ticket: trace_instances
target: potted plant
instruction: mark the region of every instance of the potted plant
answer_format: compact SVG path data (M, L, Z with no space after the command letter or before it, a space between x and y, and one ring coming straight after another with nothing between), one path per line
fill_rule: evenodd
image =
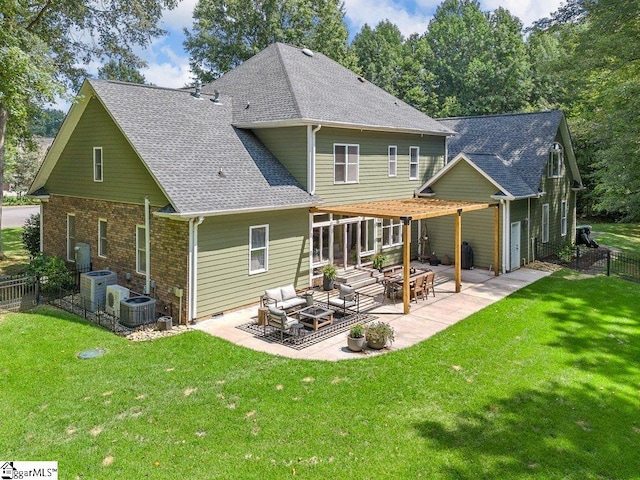
M391 343L395 340L393 328L388 323L380 321L372 323L365 328L365 337L368 346L373 349L381 349L385 347L387 343Z
M373 255L371 259L373 268L377 269L377 270L381 271L387 259L386 255L385 255L381 253L377 253Z
M365 337L365 329L363 325L358 323L358 324L351 326L347 339L347 345L350 350L356 352L362 351L366 340Z
M331 264L328 264L322 267L323 279L323 287L325 291L329 291L335 288L333 284L337 276L337 269L335 265Z

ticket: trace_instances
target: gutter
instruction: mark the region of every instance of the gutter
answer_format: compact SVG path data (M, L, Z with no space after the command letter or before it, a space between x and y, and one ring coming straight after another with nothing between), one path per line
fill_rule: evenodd
M296 209L301 208L310 208L318 205L322 202L319 199L315 202L307 202L299 204L283 206L272 205L254 208L238 209L234 209L214 211L184 212L186 213L170 213L154 212L153 215L158 217L185 221L201 217L208 217L228 215L244 213L258 213L267 211Z

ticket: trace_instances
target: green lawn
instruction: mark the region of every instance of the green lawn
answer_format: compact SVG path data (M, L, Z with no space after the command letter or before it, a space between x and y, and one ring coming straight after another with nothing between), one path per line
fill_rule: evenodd
M58 460L61 479L174 478L231 479L295 478L432 479L637 479L640 441L640 285L606 277L585 278L562 270L495 304L418 345L381 356L334 363L291 360L250 351L197 331L145 343L132 343L66 314L44 309L33 315L8 315L0 324L1 419L0 452L5 460ZM77 352L92 347L106 347L107 355L93 360L76 360Z
M592 238L597 241L600 245L619 249L625 253L640 254L640 224L603 223L591 222L590 224L593 228Z
M29 262L28 254L22 242L22 227L16 228L8 228L2 230L2 245L5 258L0 261L0 275L15 275L23 273Z

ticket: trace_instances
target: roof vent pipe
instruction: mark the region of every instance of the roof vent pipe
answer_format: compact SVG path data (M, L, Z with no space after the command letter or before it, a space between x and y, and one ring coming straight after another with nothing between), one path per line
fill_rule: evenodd
M214 91L214 99L213 97L212 102L217 104L220 103L219 97L220 93L217 89L215 90Z
M195 89L194 93L192 95L196 98L200 98L201 90L202 85L200 80L196 80L195 85L194 84Z
M308 48L303 48L302 51L303 54L309 57L313 57L314 56L314 52Z

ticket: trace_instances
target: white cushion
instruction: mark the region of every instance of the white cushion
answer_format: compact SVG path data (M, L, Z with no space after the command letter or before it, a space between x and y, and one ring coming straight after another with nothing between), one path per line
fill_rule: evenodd
M344 284L340 284L339 286L339 290L340 292L339 297L348 301L351 301L355 295L355 288Z
M293 284L282 287L281 288L281 298L282 300L286 300L297 297L296 291L293 285L291 285Z
M265 291L265 295L269 298L277 301L281 301L282 299L281 289L279 288L275 288L273 289L269 289Z
M279 309L273 306L269 306L269 313L276 316L284 316L285 314L284 310Z

